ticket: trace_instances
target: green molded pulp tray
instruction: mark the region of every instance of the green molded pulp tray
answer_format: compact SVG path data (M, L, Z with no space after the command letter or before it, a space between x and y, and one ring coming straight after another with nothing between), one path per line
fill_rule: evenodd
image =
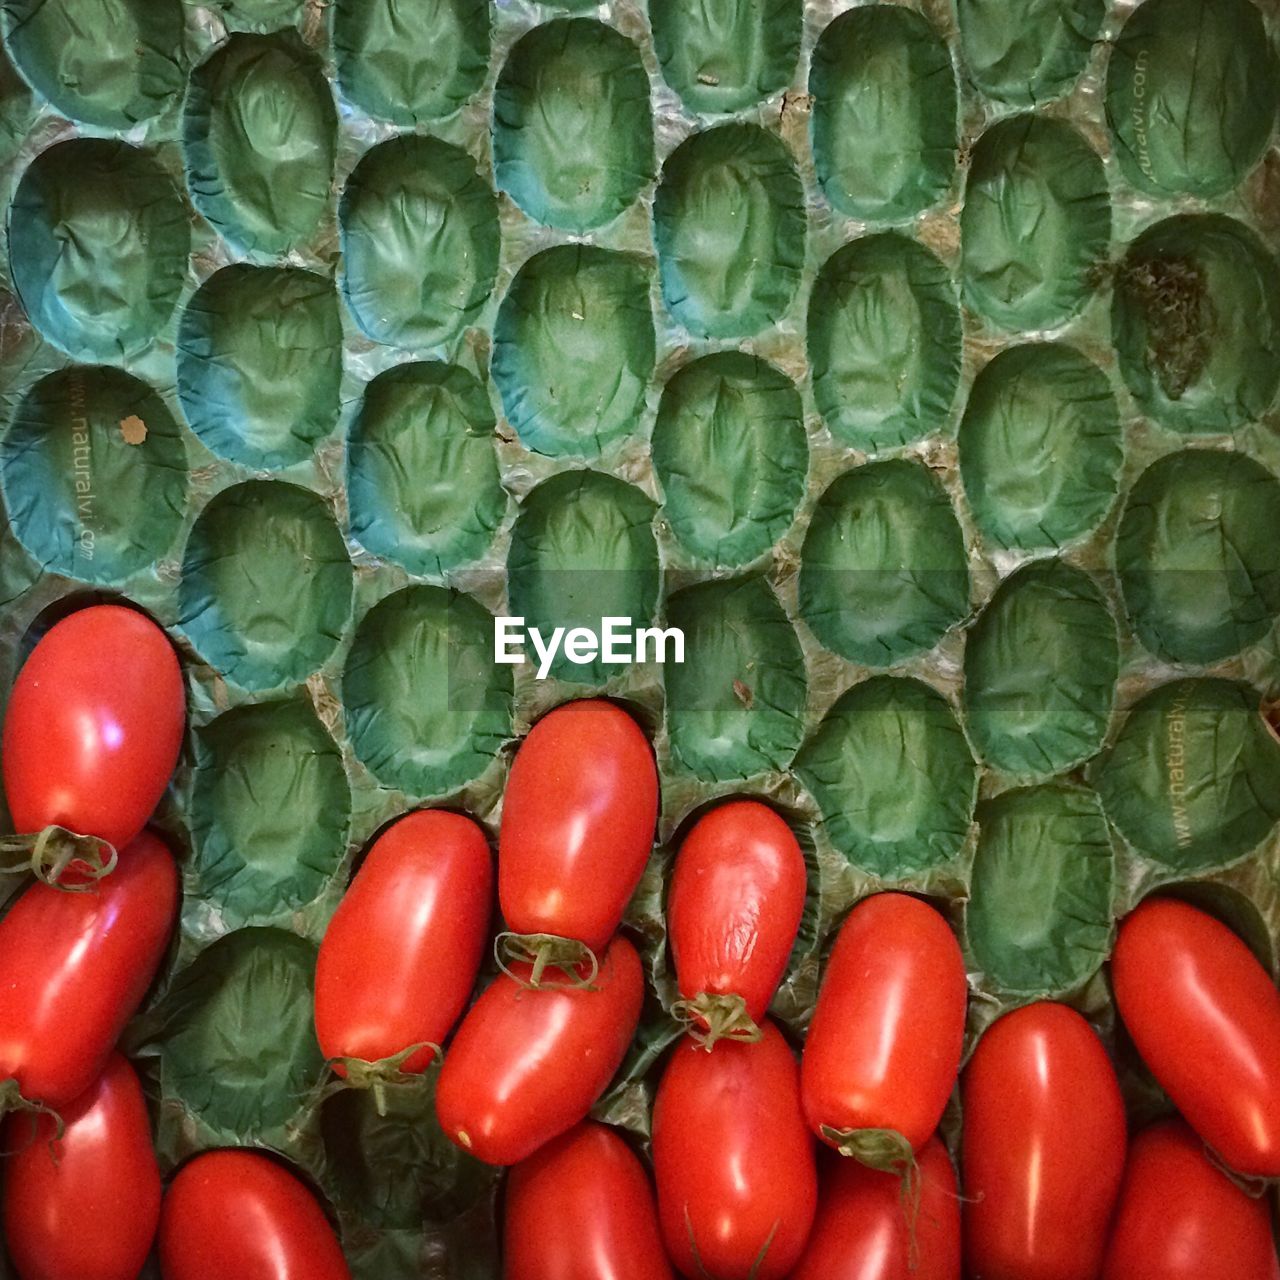
M596 1112L644 1142L657 1063L678 1032L661 907L678 838L704 807L729 794L762 796L791 822L809 859L812 892L774 1014L800 1043L833 927L856 898L890 884L932 896L956 925L972 971L971 1040L1001 1011L1047 994L1083 1009L1112 1045L1136 1116L1167 1106L1116 1029L1103 968L1118 918L1153 887L1174 886L1233 925L1272 968L1280 935L1280 749L1259 712L1280 696L1280 152L1276 151L1280 12L1271 0L935 0L874 5L831 0L499 0L0 0L0 500L1 688L49 623L89 600L127 597L166 626L186 664L191 731L160 821L183 861L182 925L161 979L125 1040L149 1087L165 1170L204 1146L261 1144L291 1159L326 1199L357 1277L498 1277L497 1175L452 1149L432 1119L430 1084L394 1093L384 1118L362 1092L327 1092L310 1018L315 948L360 852L386 823L416 805L464 808L495 834L511 753L533 719L563 700L597 692L626 704L654 739L663 792L654 858L629 913L652 987L637 1045ZM545 630L618 615L684 630L684 663L496 665L492 617L512 613Z

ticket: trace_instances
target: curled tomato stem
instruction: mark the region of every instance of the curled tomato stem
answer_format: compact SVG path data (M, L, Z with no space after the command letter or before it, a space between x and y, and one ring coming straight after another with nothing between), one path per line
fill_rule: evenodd
M496 964L503 973L522 988L531 990L550 989L591 989L599 972L599 959L586 944L574 939L546 933L522 934L502 931L494 940L494 955ZM531 965L527 979L514 972L510 966L517 963ZM548 981L544 976L547 969L559 970L564 976L565 981Z
M84 892L92 889L97 881L112 873L118 863L118 853L112 844L99 838L71 831L52 823L38 832L0 837L0 874L24 874L31 871L42 883L67 892ZM73 873L72 878L65 878L68 871Z
M0 1081L0 1115L11 1112L26 1112L37 1118L41 1115L49 1115L53 1121L55 1132L50 1144L56 1163L57 1157L55 1146L62 1141L65 1130L65 1125L59 1112L37 1100L29 1099L22 1094L17 1079L10 1078Z
M689 1000L680 1000L673 1003L670 1013L679 1020L689 1024L689 1036L708 1052L719 1040L732 1040L744 1043L755 1043L762 1039L763 1031L749 1015L744 997L734 994L723 995L704 992Z

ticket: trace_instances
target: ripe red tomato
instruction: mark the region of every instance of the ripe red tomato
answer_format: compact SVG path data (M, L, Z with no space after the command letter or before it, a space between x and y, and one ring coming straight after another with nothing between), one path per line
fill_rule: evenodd
M120 849L139 833L161 798L176 764L184 729L185 707L183 678L176 655L164 632L141 613L121 606L101 605L81 609L56 623L34 648L17 677L6 712L2 750L4 786L15 831L35 833L52 824L103 839Z
M651 747L637 723L619 707L604 700L582 700L558 707L535 724L515 756L504 796L499 845L499 898L507 928L519 934L545 933L575 939L598 953L615 932L650 856L657 815L658 783Z
M867 1168L859 1162L830 1154L821 1173L818 1211L805 1253L789 1280L961 1280L961 1217L956 1178L947 1150L935 1136L919 1151L920 1198L914 1221L914 1257L912 1251L912 1226L900 1176Z
M827 1142L880 1168L900 1163L906 1154L903 1146L860 1131L893 1131L915 1150L924 1144L936 1129L956 1080L962 1051L967 999L965 966L958 942L943 917L927 903L900 893L882 893L858 903L843 925L829 959L802 1058L803 1104L810 1127Z
M159 1231L159 1253L163 1280L227 1280L231 1277L259 1280L349 1280L350 1274L336 1236L318 1202L302 1182L269 1156L246 1150L218 1150L199 1155L181 1168L164 1198Z
M56 1128L50 1116L9 1115L5 1123L4 1237L21 1280L136 1280L150 1251L160 1213L161 1179L153 1150L146 1106L136 1076L126 1060L113 1053L100 1078L63 1111L64 1135L51 1149Z
M1236 1186L1208 1159L1203 1143L1182 1120L1174 1119L1151 1125L1133 1140L1106 1257L1103 1280L1272 1280L1278 1268L1267 1201L1253 1198Z
M510 1170L506 1188L504 1238L504 1280L673 1280L659 1234L652 1189L641 1162L617 1133L605 1126L587 1121L551 1142Z
M475 983L487 937L492 895L492 861L483 831L471 820L456 813L429 810L412 813L397 821L376 840L334 914L319 949L315 988L315 1020L319 1044L326 1057L380 1061L420 1043L441 1045L461 1013ZM408 1056L398 1069L410 1073L424 1071L435 1055L426 1047Z
M965 1259L968 1273L980 1280L1097 1280L1125 1160L1126 1120L1115 1073L1098 1036L1080 1014L1059 1004L1038 1002L1002 1017L982 1037L966 1070L962 1087L963 1117L962 1167L965 1196Z
M176 867L168 849L158 837L146 830L121 851L117 870L85 891L72 893L36 882L26 889L0 924L0 1081L12 1080L25 1098L60 1110L83 1093L101 1073L122 1030L143 999L165 951L175 917L178 888Z
M776 1280L788 1274L803 1252L818 1201L814 1146L800 1107L798 1070L792 1051L775 1025L765 1018L759 1042L724 1041L709 1052L688 1036L678 1044L663 1073L653 1111L652 1140L660 1224L669 1254L682 1274L719 1280Z
M775 812L757 801L737 800L714 809L697 822L684 841L674 864L667 917L679 990L700 1025L710 1031L708 1043L736 1031L752 1032L769 1007L794 944L806 894L806 869L803 854L789 827Z
M1150 899L1138 907L1121 925L1111 967L1116 1004L1126 1027L1147 1065L1191 1126L1233 1168L1244 1175L1280 1177L1280 993L1244 943L1221 922L1187 904L1171 899Z
M446 1134L459 1146L481 1160L494 1165L514 1165L582 1120L620 1066L637 1025L644 995L640 960L630 942L618 935L603 954L598 975L590 987L525 988L529 966L516 964L514 978L501 973L466 1014L446 1055L436 1088L436 1113Z

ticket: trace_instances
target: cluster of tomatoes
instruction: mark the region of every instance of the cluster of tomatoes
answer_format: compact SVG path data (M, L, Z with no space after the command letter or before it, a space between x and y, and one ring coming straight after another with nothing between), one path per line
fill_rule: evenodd
M185 692L179 662L164 632L138 611L111 605L81 609L54 625L32 650L12 691L6 713L2 748L4 785L13 823L35 849L66 846L55 873L23 890L0 921L0 1110L5 1110L2 1214L5 1243L21 1280L136 1280L157 1241L164 1280L225 1280L230 1277L348 1276L341 1249L319 1204L301 1181L270 1157L246 1150L203 1153L183 1166L165 1193L152 1142L148 1109L136 1074L114 1047L126 1024L140 1006L167 952L178 908L179 876L165 841L145 828L173 775L185 727Z
M806 861L787 823L761 802L734 799L705 812L684 837L671 873L666 918L685 1034L663 1066L652 1115L652 1176L617 1131L587 1118L633 1044L646 992L640 956L619 926L649 860L659 805L652 748L634 719L611 702L582 699L538 721L515 756L504 798L497 865L499 973L468 1008L490 936L494 867L484 831L464 814L426 809L397 820L374 841L331 920L318 955L315 995L316 1038L346 1087L380 1090L420 1076L441 1056L434 1101L442 1131L478 1160L506 1167L504 1252L507 1280L670 1280L674 1273L714 1280L1280 1280L1264 1186L1280 1174L1280 994L1245 944L1216 919L1173 897L1150 898L1121 924L1110 975L1126 1033L1182 1115L1129 1137L1119 1085L1101 1039L1083 1016L1058 1003L1030 1004L996 1020L962 1069L969 992L961 949L944 916L922 899L887 891L859 902L838 931L800 1058L767 1013L797 938L807 889ZM101 605L63 619L35 647L14 688L4 728L4 783L17 829L99 841L110 856L69 859L53 882L31 884L0 920L0 1105L6 1109L3 1214L6 1242L22 1280L133 1280L157 1239L164 1280L349 1280L341 1248L318 1199L283 1163L262 1152L224 1149L195 1156L163 1191L139 1080L114 1046L161 965L177 911L178 877L169 849L145 827L175 765L184 726L183 678L164 633L136 611ZM961 1180L936 1132L960 1079Z
M1169 897L1147 901L1123 923L1112 967L1117 1005L1137 1048L1186 1119L1161 1122L1128 1142L1124 1102L1104 1044L1083 1016L1058 1003L1035 1003L1000 1018L981 1038L961 1078L963 1195L937 1129L961 1072L969 992L961 949L945 918L924 900L886 891L857 904L838 933L800 1059L766 1014L794 945L806 895L806 861L788 825L763 803L735 799L706 812L685 836L672 870L666 917L685 1034L663 1067L652 1116L653 1183L626 1141L587 1115L617 1070L637 1028L644 994L640 959L618 927L648 859L657 810L657 781L649 745L635 722L612 703L584 700L554 710L535 725L515 757L502 809L497 890L512 959L462 1018L439 1072L435 1107L445 1134L480 1160L511 1167L504 1199L507 1280L668 1280L674 1274L724 1280L1098 1280L1278 1280L1268 1205L1235 1179L1280 1177L1280 995L1246 946L1214 918ZM456 813L422 812L396 822L375 844L334 917L319 953L316 1024L323 1049L376 1087L379 1070L423 1070L464 1009L488 939L490 862L481 830Z

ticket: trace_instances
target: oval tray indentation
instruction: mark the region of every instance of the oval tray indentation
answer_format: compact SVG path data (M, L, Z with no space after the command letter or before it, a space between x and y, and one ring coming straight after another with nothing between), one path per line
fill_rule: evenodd
M665 385L653 432L651 455L665 495L663 511L677 537L695 556L718 565L737 566L761 556L789 528L804 493L808 451L800 393L790 379L773 365L741 352L721 352L704 357L681 368Z
M512 668L493 663L494 624L490 613L469 596L439 587L411 586L382 599L360 622L343 674L342 693L348 731L357 756L382 783L418 797L443 796L481 774L511 732Z
M664 299L673 316L695 336L718 338L750 336L775 323L788 308L801 280L806 230L804 193L791 152L778 137L753 124L728 124L693 135L668 157L654 201L654 235L659 257Z
M872 5L846 11L825 29L814 51L809 90L814 99L811 126L816 173L825 196L838 211L863 220L894 221L910 218L939 201L950 188L955 171L958 118L957 86L948 48L928 20L912 10L895 5Z
M961 528L946 492L926 467L904 459L858 467L836 478L819 499L802 549L799 597L801 614L823 644L846 658L873 666L885 666L930 648L969 611L969 576Z
M608 223L624 211L654 176L655 164L648 81L636 46L616 29L592 19L560 19L533 29L514 45L497 83L494 104L493 140L496 181L527 214L542 223L576 233Z
M54 145L36 157L23 175L9 212L9 253L12 278L29 317L48 339L76 358L88 360L118 360L139 350L161 334L176 306L186 276L190 239L187 211L175 186L151 154L120 142L80 137Z
M353 424L347 454L351 532L367 550L398 563L414 574L438 574L481 556L506 512L507 496L501 485L493 440L495 417L484 389L474 376L459 366L429 362L395 366L367 384L361 407Z
M182 524L187 497L187 457L178 428L166 404L150 386L114 368L79 366L47 375L21 399L0 449L0 482L10 523L19 540L46 570L93 582L116 582L150 566L171 551Z
M191 74L184 131L188 180L194 202L207 219L238 247L277 256L303 243L316 232L329 206L335 159L337 119L330 89L319 61L294 32L282 32L271 36L233 35Z
M478 173L474 159L464 150L430 137L408 135L377 145L366 153L351 176L340 205L344 266L344 294L361 328L375 341L416 349L430 349L456 337L475 320L493 288L499 259L500 237L496 196Z
M342 537L326 504L312 491L278 481L250 481L220 492L206 507L194 525L186 549L179 595L179 622L199 653L218 671L247 689L264 689L301 682L320 667L338 645L350 617L353 572Z

